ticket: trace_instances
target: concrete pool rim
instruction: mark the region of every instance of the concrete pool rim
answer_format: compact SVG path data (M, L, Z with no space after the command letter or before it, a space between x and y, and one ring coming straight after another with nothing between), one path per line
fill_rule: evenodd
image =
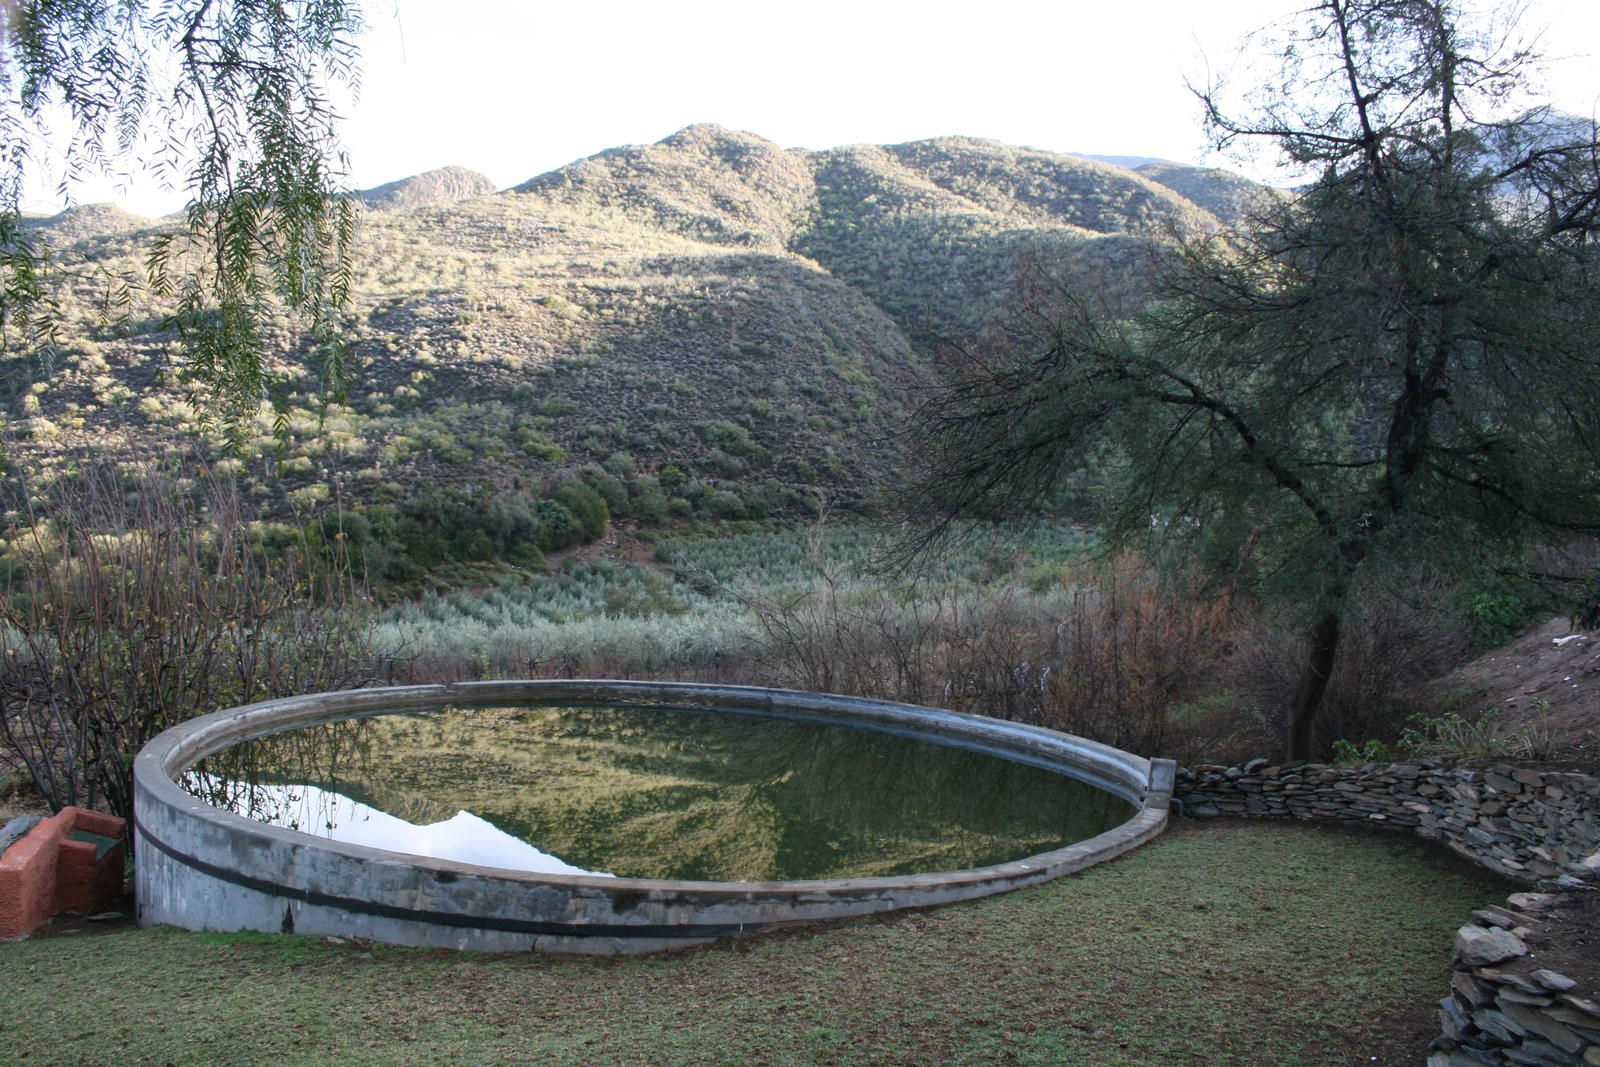
M212 930L284 930L352 936L402 944L509 950L536 948L609 954L648 951L775 926L971 899L1051 879L1100 863L1158 835L1166 824L1175 768L1169 760L1149 760L1105 745L1038 727L894 702L757 687L601 680L537 680L394 687L294 696L220 711L176 726L151 741L134 760L136 881L140 922ZM985 867L900 876L771 882L703 882L518 872L351 845L250 820L188 795L176 779L201 758L250 738L324 722L434 709L600 702L687 707L727 713L800 719L912 736L1039 766L1089 782L1127 800L1135 809L1129 819L1097 836L1040 854Z

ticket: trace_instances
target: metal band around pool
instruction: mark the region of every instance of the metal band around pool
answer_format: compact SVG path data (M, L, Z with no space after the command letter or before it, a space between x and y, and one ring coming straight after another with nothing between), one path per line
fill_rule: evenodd
M136 884L140 923L219 931L282 931L361 938L394 944L504 951L533 949L608 954L648 952L781 925L949 903L989 895L1082 870L1154 838L1166 826L1175 766L1052 730L906 704L774 689L657 682L562 680L484 682L355 690L273 700L214 713L169 729L147 745L134 762ZM182 790L177 779L198 760L245 740L315 724L400 712L565 702L692 707L733 714L781 717L912 736L933 743L980 751L1090 782L1131 802L1135 814L1103 834L1055 850L992 866L912 875L796 881L710 882L520 872L379 850L267 825L208 804Z

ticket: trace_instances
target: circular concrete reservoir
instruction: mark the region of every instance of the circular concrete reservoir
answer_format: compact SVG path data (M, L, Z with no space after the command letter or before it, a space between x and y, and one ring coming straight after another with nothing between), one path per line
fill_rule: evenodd
M140 922L197 929L281 931L364 938L403 945L609 953L650 952L778 926L977 898L1081 870L1155 837L1166 824L1173 765L1041 728L903 704L762 688L616 681L514 681L360 690L268 701L195 719L157 737L135 763L136 880Z

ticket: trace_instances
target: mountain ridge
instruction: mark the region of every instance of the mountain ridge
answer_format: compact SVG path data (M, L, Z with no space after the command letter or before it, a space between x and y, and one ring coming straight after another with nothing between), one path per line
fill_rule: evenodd
M484 490L537 486L580 471L607 485L616 509L652 520L673 515L754 516L830 504L870 512L902 469L905 428L939 376L933 356L942 344L975 336L1001 315L1023 264L1038 260L1114 293L1136 294L1147 253L1174 234L1213 233L1226 223L1165 183L1107 163L962 136L811 151L785 148L751 133L700 123L649 144L613 147L500 191L466 168L443 168L364 191L350 334L358 384L348 401L323 407L310 374L291 370L282 382L291 431L280 463L265 414L250 454L239 459L265 509L280 514L330 501L400 501L440 486ZM64 290L72 328L54 374L15 362L0 400L19 452L62 464L75 447L134 458L156 454L197 426L172 363L177 341L157 301L140 295L127 326L109 327L82 288ZM76 253L110 274L140 269L140 232L110 215L113 232L76 238ZM288 319L280 327L286 351L295 343Z

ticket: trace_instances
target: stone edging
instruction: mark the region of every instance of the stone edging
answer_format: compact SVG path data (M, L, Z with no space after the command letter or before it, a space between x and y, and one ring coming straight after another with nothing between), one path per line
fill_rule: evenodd
M1506 907L1489 907L1473 913L1482 925L1464 925L1457 934L1450 995L1440 999L1441 1036L1435 1040L1426 1067L1475 1067L1482 1064L1546 1064L1558 1067L1593 1067L1600 1064L1600 1003L1574 979L1538 965L1525 939L1542 925L1540 916L1559 899L1543 893L1513 893Z
M1282 816L1349 821L1410 830L1427 839L1439 841L1471 861L1507 877L1527 882L1555 879L1574 870L1600 848L1600 780L1579 774L1539 771L1500 765L1484 771L1448 768L1436 760L1415 764L1367 764L1357 767L1286 763L1278 766L1258 758L1238 767L1203 765L1178 771L1173 799L1187 816Z
M1440 761L1349 767L1254 760L1237 767L1205 765L1177 770L1173 804L1191 817L1244 816L1334 820L1409 831L1440 842L1472 862L1504 876L1571 893L1600 892L1600 816L1600 780L1584 775L1498 765L1483 771L1445 767ZM1502 907L1490 906L1473 913L1479 924L1461 926L1454 947L1451 993L1440 1001L1441 1036L1434 1040L1427 1067L1483 1067L1487 1065L1546 1064L1558 1067L1600 1067L1600 993L1552 970L1533 967L1526 938L1541 926L1538 916L1560 900L1548 893L1517 893Z

